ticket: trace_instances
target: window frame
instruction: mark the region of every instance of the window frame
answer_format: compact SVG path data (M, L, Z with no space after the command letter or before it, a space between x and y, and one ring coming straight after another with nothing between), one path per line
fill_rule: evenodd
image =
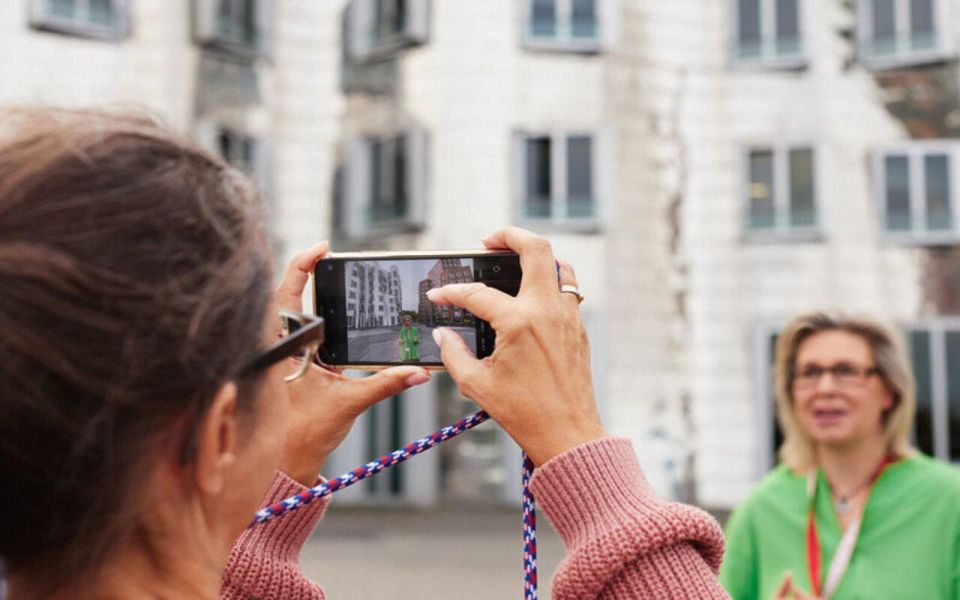
M931 403L932 418L934 458L960 466L960 456L956 461L950 458L950 439L949 408L946 339L947 333L960 333L960 317L939 317L935 318L910 322L901 327L909 346L909 335L917 331L930 334L930 344L931 368L930 379L932 394L930 399Z
M414 125L406 127L368 133L358 133L348 139L344 169L343 208L343 231L346 237L352 239L363 239L399 233L420 231L425 225L427 194L428 134L424 128ZM406 146L403 179L407 193L405 213L394 218L373 221L372 214L374 189L372 146L376 143L402 137Z
M34 29L70 35L83 38L107 41L119 42L131 35L132 25L131 4L130 0L109 0L117 16L117 24L108 26L79 22L75 19L64 18L59 16L50 14L48 10L48 0L33 0L30 5L29 24ZM90 0L75 0L75 4L81 4L85 6L88 14Z
M729 39L730 48L728 53L731 66L735 68L760 68L789 70L807 68L809 61L806 27L807 3L802 0L797 0L797 27L799 48L796 53L781 55L776 54L776 19L775 12L776 0L757 0L760 4L760 53L757 57L742 56L740 52L739 34L740 30L740 19L739 0L730 0Z
M947 245L956 243L960 236L960 141L924 140L877 147L872 151L872 175L873 195L882 239L891 243L910 245ZM948 171L950 178L950 211L952 219L952 228L943 230L920 229L916 223L925 223L926 199L926 178L923 169L923 158L934 154L946 154L948 158ZM885 159L892 155L907 155L908 162L911 227L910 231L892 231L888 229L886 174Z
M951 9L948 3L941 0L933 0L934 29L936 37L936 48L914 51L908 49L911 40L908 26L909 16L909 0L894 0L894 22L896 51L891 55L877 55L869 50L873 40L872 30L873 0L856 0L856 51L859 61L868 68L878 70L940 62L954 58L957 50L952 39L951 16Z
M430 38L430 27L431 9L429 0L406 0L405 6L407 13L404 17L404 30L385 37L374 36L376 20L376 3L384 0L351 0L344 10L346 23L344 43L347 57L352 61L359 62L376 61L393 57L405 49L428 43ZM386 0L394 3L399 0Z
M609 40L610 18L616 12L608 3L614 0L594 0L595 11L596 35L589 38L577 38L572 35L572 10L573 0L553 0L555 6L558 35L551 37L534 36L531 31L531 24L534 0L524 0L520 26L522 47L529 50L590 54L602 53Z
M256 0L255 11L255 40L251 43L244 42L222 34L219 29L218 0L194 0L194 35L196 42L202 46L248 60L271 55L273 42L273 28L274 0Z
M824 234L824 216L822 212L824 165L822 157L823 151L820 145L814 142L799 141L751 142L741 144L740 153L740 218L742 237L745 241L792 241L805 242L822 241ZM749 225L751 175L750 170L750 155L757 150L770 150L773 155L773 167L774 227L754 228ZM810 150L812 154L813 177L812 181L814 222L810 225L793 226L789 222L789 218L792 198L790 191L790 153L794 150Z
M522 129L514 132L514 173L515 221L525 226L583 233L596 233L600 230L604 214L604 199L607 194L603 157L606 153L607 136L604 132L588 128L550 128L546 129ZM567 141L574 137L588 137L591 141L591 178L592 214L588 217L567 217L569 199L566 194L568 173L567 154ZM549 137L551 148L550 163L551 217L533 217L527 215L527 166L526 144L529 139ZM558 146L562 152L554 151Z

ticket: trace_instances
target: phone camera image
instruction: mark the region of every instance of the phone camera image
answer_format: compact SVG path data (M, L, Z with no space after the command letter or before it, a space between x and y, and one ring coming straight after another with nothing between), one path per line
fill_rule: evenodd
M476 318L460 307L436 305L428 299L427 292L431 289L454 283L468 283L474 280L473 258L433 258L419 259L364 261L346 261L344 267L344 288L347 293L345 309L348 361L357 364L412 363L421 364L440 363L440 351L432 336L432 330L437 327L448 327L460 334L475 353L477 348Z

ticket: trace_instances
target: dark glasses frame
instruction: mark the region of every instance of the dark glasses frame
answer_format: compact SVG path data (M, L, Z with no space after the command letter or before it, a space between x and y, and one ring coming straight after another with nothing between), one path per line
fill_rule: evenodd
M324 319L320 317L285 309L280 309L281 324L289 333L273 344L258 353L246 363L239 373L241 377L248 376L258 371L269 367L291 356L304 349L308 350L304 355L300 367L295 373L285 376L285 381L289 382L298 378L304 374L309 366L315 359L317 352L324 341L325 333Z

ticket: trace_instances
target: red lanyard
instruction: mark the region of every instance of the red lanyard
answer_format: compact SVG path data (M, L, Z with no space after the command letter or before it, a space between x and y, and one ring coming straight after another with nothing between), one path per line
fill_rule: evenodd
M819 539L816 524L816 495L817 483L814 472L808 483L808 495L809 501L806 537L807 562L808 574L814 596L821 597L823 593L822 562ZM843 537L834 556L830 576L831 581L827 582L828 594L833 594L849 562L858 535L862 517L862 511L855 516L846 533ZM893 462L892 457L886 456L869 479L868 490L879 477L887 466Z

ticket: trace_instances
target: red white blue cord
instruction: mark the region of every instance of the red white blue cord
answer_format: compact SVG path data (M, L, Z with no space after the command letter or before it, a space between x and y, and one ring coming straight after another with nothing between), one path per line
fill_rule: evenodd
M264 523L358 482L409 459L488 420L490 416L484 411L479 411L395 451L389 453L349 472L257 511L250 526ZM529 458L523 454L522 491L524 554L523 558L524 574L524 600L537 600L536 532L536 517L534 499L529 489L529 484L533 469L533 465Z
M524 541L523 559L524 571L524 600L537 600L537 555L536 532L536 516L534 498L529 487L534 465L525 452L523 455L522 484L523 535Z

